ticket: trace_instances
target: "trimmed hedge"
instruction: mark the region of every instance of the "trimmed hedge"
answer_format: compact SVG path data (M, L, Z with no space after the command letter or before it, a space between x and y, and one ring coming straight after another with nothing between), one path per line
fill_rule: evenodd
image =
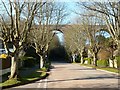
M105 67L109 66L108 60L98 60L97 62L97 66L100 67Z
M80 58L81 58L79 54L75 59L76 64L77 63L80 63Z
M86 64L92 64L92 58L84 58L84 62L87 61L89 62Z
M35 66L35 63L36 59L32 57L29 57L23 56L19 58L21 59L20 60L24 61L24 67L31 67Z
M114 58L117 60L117 67L120 68L120 56Z

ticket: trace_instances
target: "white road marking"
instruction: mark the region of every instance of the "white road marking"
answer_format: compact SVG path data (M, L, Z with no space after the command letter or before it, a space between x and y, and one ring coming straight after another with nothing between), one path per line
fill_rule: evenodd
M47 78L43 81L45 81L44 86L45 89L47 89L47 83L48 79Z
M38 84L37 88L41 88L41 82L44 80L40 80Z
M37 90L40 88L45 88L43 89L47 90L47 83L48 79L46 78L47 79L40 80L38 83Z

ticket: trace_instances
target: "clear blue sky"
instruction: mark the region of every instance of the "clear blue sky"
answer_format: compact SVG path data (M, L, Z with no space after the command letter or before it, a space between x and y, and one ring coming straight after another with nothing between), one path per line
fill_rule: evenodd
M67 8L69 14L67 18L68 21L72 22L74 17L77 15L73 12L76 11L77 5L76 7L76 2L66 2Z

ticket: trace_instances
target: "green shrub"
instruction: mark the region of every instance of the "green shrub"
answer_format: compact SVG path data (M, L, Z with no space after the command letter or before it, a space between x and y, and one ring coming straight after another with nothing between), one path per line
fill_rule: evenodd
M32 57L29 57L23 56L19 58L21 59L20 60L24 61L24 65L22 66L27 67L31 67L35 66L35 61L36 59Z
M44 67L40 69L45 72L48 70L46 69L48 68Z
M29 47L24 51L26 52L25 55L27 57L32 57L36 59L35 63L38 64L39 64L39 62L40 58L36 52L36 51L33 47Z
M88 64L92 64L92 58L84 58L84 62L87 61L88 61Z
M107 67L109 65L108 60L98 60L97 62L97 66L100 67Z
M44 66L44 67L49 68L50 68L50 63L46 63Z
M117 67L120 68L120 56L114 58L117 60Z
M76 63L80 63L80 55L78 55L75 60Z

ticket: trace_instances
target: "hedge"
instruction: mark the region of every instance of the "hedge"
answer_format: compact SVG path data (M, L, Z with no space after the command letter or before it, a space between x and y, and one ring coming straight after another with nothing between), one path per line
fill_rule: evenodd
M120 56L114 58L117 60L117 67L120 68Z
M108 60L98 60L97 62L97 66L100 67L105 67L109 66Z
M24 67L31 67L35 66L36 59L32 57L23 56L19 58L21 59L20 60L24 61Z
M92 64L92 58L84 58L84 62L87 61L89 62L86 64Z
M80 63L80 57L81 59L80 55L78 55L75 60L76 63Z

